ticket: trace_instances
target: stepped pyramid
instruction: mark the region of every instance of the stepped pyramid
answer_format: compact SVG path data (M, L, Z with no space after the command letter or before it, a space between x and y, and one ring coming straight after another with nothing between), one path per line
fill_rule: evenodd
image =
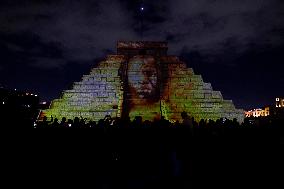
M167 55L168 46L166 42L147 42L117 42L117 54L107 56L105 60L99 63L97 67L92 69L89 75L83 75L82 80L74 83L72 89L63 91L61 98L52 101L50 109L43 111L43 115L56 117L60 119L63 117L72 118L81 116L88 119L97 121L104 118L107 114L113 117L119 117L128 116L132 119L136 116L142 116L144 120L152 120L163 115L166 119L173 120L181 120L181 112L185 111L194 116L196 120L205 119L210 119L215 120L221 118L226 118L231 119L236 118L239 122L243 122L244 116L244 111L236 108L231 100L224 100L220 91L214 91L210 83L203 82L201 75L196 75L192 68L187 68L186 64L177 57Z

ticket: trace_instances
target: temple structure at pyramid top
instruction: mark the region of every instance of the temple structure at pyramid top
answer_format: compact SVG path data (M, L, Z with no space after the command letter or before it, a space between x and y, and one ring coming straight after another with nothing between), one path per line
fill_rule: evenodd
M165 56L167 55L168 45L167 47L167 42L153 42L145 41L135 42L131 42L119 41L117 44L117 54L120 55L124 55L128 57L138 55L144 55L161 56Z
M181 120L181 113L185 111L197 120L206 119L216 120L220 118L236 119L240 122L243 122L244 116L244 111L236 108L231 100L224 100L220 91L214 91L210 83L205 83L200 75L196 75L192 68L187 68L186 64L180 60L177 56L171 56L167 55L168 46L166 42L151 42L147 41L131 42L121 41L117 43L117 55L108 55L105 60L99 63L96 67L92 69L88 75L83 75L81 81L74 83L72 88L63 91L61 98L53 100L50 109L43 112L42 116L53 117L60 119L64 117L68 118L81 117L96 121L103 118L107 115L114 117L124 117L128 116L132 119L136 116L142 116L144 120L151 120L163 116L170 121Z

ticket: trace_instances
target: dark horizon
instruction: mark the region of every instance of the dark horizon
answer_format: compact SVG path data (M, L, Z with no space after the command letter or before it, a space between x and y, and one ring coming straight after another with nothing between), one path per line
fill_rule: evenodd
M30 0L24 2L15 0L2 2L0 8L0 55L1 59L0 70L0 84L9 88L32 92L39 95L43 101L58 98L63 90L67 89L76 81L80 81L83 74L88 74L92 67L96 67L97 63L107 55L116 53L116 42L120 40L141 41L141 17L143 17L143 40L168 41L169 55L177 55L191 67L197 74L201 74L205 82L210 82L214 90L219 90L225 99L233 100L236 107L246 109L256 108L274 104L275 97L284 96L284 76L283 72L284 50L284 3L280 0L252 2L248 0L241 2L219 2L207 0L197 2L180 0L175 2L158 0L154 2L145 0L143 4L144 9L141 13L142 1L113 0L103 1L88 1L80 2L63 0L39 2Z

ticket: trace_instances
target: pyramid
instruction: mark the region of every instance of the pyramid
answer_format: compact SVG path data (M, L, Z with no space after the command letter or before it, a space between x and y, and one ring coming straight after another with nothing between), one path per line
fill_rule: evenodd
M120 117L129 116L132 120L136 116L142 116L144 120L151 120L163 116L170 121L181 120L181 113L184 111L188 113L198 121L202 119L209 119L216 120L220 118L235 119L242 123L244 119L244 111L236 108L231 100L224 100L220 91L214 91L210 83L204 82L201 75L196 75L192 68L187 68L186 64L180 60L177 56L171 56L167 55L168 46L166 42L151 42L147 41L139 42L126 42L122 41L117 43L117 54L107 56L105 60L99 63L97 67L92 69L88 75L83 75L81 82L74 82L72 89L63 91L61 98L53 100L49 109L44 111L42 115L49 117L53 116L59 119L63 117L69 118L82 117L96 121L103 118L107 115L114 117Z

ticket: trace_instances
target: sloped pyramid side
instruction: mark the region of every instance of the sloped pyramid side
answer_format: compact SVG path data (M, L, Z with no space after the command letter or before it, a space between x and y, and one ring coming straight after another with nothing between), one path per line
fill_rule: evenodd
M174 56L167 56L161 58L161 76L163 87L161 103L162 114L167 116L166 118L174 120L182 120L180 115L182 111L188 112L197 120L205 119L209 119L216 120L220 118L225 118L232 119L236 118L240 124L244 119L244 111L240 109L236 109L232 101L233 100L224 100L220 91L214 91L210 83L203 82L202 76L194 74L193 68L187 68L186 64L178 59L178 57Z
M99 63L98 67L92 69L89 75L83 75L81 82L74 82L72 89L63 91L61 99L56 99L52 101L50 109L44 111L43 114L49 118L52 116L58 118L59 120L63 117L70 119L81 116L90 120L98 121L99 119L103 119L106 115L110 115L113 117L120 117L122 112L123 92L123 85L119 75L121 64L125 61L124 56L118 55L111 55L106 58L106 60Z

